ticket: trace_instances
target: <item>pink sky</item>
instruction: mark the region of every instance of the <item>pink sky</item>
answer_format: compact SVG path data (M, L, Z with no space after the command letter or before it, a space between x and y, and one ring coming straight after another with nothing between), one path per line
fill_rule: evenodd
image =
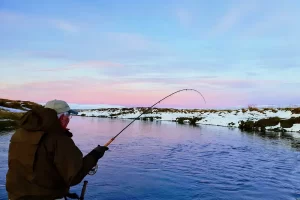
M20 100L28 100L36 102L45 102L52 99L62 99L68 101L69 103L88 104L111 104L127 106L150 106L167 95L183 88L173 88L168 85L162 87L158 89L146 89L135 87L141 84L146 84L141 82L127 81L122 82L98 81L91 79L81 79L79 80L34 82L12 86L11 84L5 88L0 89L0 93L3 94L1 98L6 98ZM198 108L226 107L240 105L247 105L248 100L247 93L245 92L230 90L223 90L209 89L205 87L199 89L190 87L190 89L195 89L200 91L206 100L207 104L206 105L201 96L197 93L192 91L186 91L176 94L160 103L157 107L175 107ZM209 80L203 82L203 84L210 83L213 81ZM124 90L124 84L128 84ZM233 80L229 82L232 84Z

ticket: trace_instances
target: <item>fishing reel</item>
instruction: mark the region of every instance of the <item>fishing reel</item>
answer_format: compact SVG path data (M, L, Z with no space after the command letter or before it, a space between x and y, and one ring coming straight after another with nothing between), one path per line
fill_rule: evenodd
M96 164L89 172L88 174L90 175L94 175L97 171L98 167L98 164Z

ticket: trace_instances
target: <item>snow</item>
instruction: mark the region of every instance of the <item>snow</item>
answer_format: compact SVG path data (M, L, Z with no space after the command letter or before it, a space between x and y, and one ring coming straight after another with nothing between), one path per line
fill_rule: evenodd
M8 119L0 119L0 121L12 121L14 120Z
M31 110L31 109L23 106L21 107L25 110Z
M299 132L300 130L300 124L295 124L290 128L285 128L287 131L292 132Z
M272 117L278 117L282 119L289 119L292 117L300 117L300 114L293 114L290 110L286 110L274 109L278 112L273 112L269 110L263 111L265 112L251 111L247 110L244 114L241 108L237 110L226 111L224 110L215 110L214 112L204 111L192 112L190 111L187 113L183 111L177 110L173 112L154 112L150 114L145 114L140 117L160 117L162 118L153 120L162 120L171 121L175 120L180 117L185 117L189 118L198 117L203 119L196 122L197 124L225 126L238 127L240 121L245 121L250 120L255 121ZM114 111L107 109L100 110L80 110L78 115L86 114L84 115L89 116L102 116L109 117L114 114L122 113L121 109L116 109ZM138 117L142 113L135 108L133 112L114 116L112 117L125 119ZM286 131L291 132L300 132L300 124L294 124L292 128L285 128ZM270 126L265 128L268 130L276 128L280 128L280 122L275 126Z
M0 110L5 110L11 112L19 113L22 112L26 112L26 111L18 109L11 108L0 106Z
M267 125L266 130L271 130L277 128L281 128L280 123L279 123L275 126L268 126Z

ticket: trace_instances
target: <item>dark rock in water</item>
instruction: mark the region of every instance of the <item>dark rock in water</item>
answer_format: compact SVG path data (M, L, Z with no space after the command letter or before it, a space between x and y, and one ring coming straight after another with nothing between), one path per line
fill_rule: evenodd
M246 122L242 120L242 121L239 122L239 126L238 127L243 131L253 131L254 127L254 122L250 120L246 121Z
M227 126L231 127L235 125L235 123L231 122L227 124L229 125Z
M296 124L300 124L300 117L292 117L291 120Z
M195 117L191 118L185 117L180 117L175 120L180 124L184 124L184 121L187 120L188 120L190 125L196 125L196 122L201 120L202 119L204 118Z
M285 132L287 131L283 128L290 128L295 124L296 124L300 123L300 117L293 117L289 119L281 119L278 117L270 117L272 118L261 119L255 122L250 120L246 121L240 121L239 124L239 129L243 130L244 131L257 131L264 132L266 131L266 127L273 126L277 126L280 122L280 126L268 131L281 132Z
M196 125L196 122L201 120L202 118L195 117L191 119L190 120L190 125Z
M275 126L279 124L280 120L280 118L276 117L271 117L273 118L262 119L258 120L255 124L256 127L262 127L271 126Z
M291 128L293 125L294 124L292 120L288 119L286 120L281 120L280 123L282 128Z

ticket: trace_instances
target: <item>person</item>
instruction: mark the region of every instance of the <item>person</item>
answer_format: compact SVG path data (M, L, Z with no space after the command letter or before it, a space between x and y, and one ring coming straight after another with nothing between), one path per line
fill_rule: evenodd
M11 137L8 153L8 170L6 176L6 188L8 195L8 199L13 200L33 200L37 199L42 200L68 199L70 187L79 184L83 179L93 168L108 149L108 147L98 145L93 149L84 157L82 153L72 140L73 135L67 127L72 113L76 114L77 112L71 109L65 101L61 100L51 100L44 106L27 111L22 117L19 122L19 126Z

